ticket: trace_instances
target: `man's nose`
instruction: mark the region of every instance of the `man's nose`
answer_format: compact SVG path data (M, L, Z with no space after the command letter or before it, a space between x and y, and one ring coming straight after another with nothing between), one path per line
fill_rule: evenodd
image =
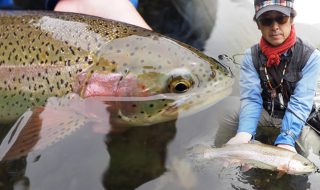
M274 19L271 25L272 30L278 30L279 29L279 25Z

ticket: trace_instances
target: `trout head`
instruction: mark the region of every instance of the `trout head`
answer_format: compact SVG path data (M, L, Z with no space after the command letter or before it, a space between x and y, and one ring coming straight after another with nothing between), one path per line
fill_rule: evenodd
M102 96L114 97L114 101L117 105L115 108L117 113L115 117L127 123L134 125L148 125L160 122L173 120L180 116L186 116L204 109L212 105L226 96L231 92L233 81L232 73L224 66L217 61L208 57L199 51L191 47L167 38L158 34L145 31L145 33L137 35L132 35L113 40L100 48L94 53L96 56L92 58L92 64L86 69L78 75L74 90L83 97Z
M314 172L316 169L316 167L314 163L313 163L309 160L298 154L295 154L291 159L289 162L288 167L288 172L286 173L298 175L308 174Z

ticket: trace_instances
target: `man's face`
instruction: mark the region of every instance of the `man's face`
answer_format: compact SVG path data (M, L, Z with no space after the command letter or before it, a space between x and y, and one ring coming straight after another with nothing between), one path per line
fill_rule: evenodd
M263 38L273 46L278 46L284 42L288 37L290 33L291 29L292 22L293 22L292 18L282 14L281 12L275 11L268 11L260 16L257 20L258 27L261 31Z

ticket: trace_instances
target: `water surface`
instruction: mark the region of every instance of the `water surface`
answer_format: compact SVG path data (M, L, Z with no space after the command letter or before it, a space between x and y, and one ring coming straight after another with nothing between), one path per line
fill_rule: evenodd
M200 190L225 189L276 189L289 190L318 189L320 173L315 173L308 176L299 176L285 175L281 178L277 179L277 173L258 169L242 172L238 166L224 168L223 163L216 161L205 163L189 163L184 154L187 148L199 143L214 145L216 138L221 135L217 133L219 126L217 121L227 106L233 106L232 102L215 105L205 110L185 118L179 118L175 121L144 127L118 127L106 119L102 126L95 128L95 121L86 121L85 125L53 144L41 150L29 153L28 155L17 160L0 162L0 189L30 189L34 190L67 189L85 190L90 189L127 190L133 189L144 190L179 190L196 189ZM189 21L186 15L178 17L173 16L181 13L188 14L191 10L185 8L191 1L187 1L183 6L177 1L173 4L168 1L164 1L162 8L159 4L155 5L154 15L148 15L151 26L167 21L167 31L164 26L155 29L162 33L170 34L180 40L188 42L205 51L209 55L216 57L220 54L227 54L234 57L237 63L241 61L241 55L245 50L260 39L260 33L252 19L254 13L252 1L246 0L212 0L208 3L216 7L208 7L203 12L210 11L212 22L209 29L203 32L211 34L199 36L193 26L204 19ZM311 18L320 16L317 12L308 13L315 6L311 3L303 6L297 2L296 30L298 35L316 47L320 47L319 23ZM310 158L319 166L320 160L318 155L310 154ZM0 137L5 136L9 128L1 127ZM169 10L175 10L170 12L171 16L165 15L161 17L157 14ZM237 96L239 92L238 86L234 85L233 95ZM140 3L146 9L148 8L145 0ZM107 119L109 114L107 111L105 115ZM172 6L178 6L178 10ZM237 78L238 72L235 72ZM53 118L57 120L62 118Z

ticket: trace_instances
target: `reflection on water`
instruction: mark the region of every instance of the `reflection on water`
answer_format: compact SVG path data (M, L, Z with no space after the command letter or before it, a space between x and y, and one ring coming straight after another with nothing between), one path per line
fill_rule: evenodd
M175 122L164 123L147 127L121 127L113 125L118 118L113 118L112 110L119 110L120 101L117 105L117 109L113 109L113 105L95 98L82 100L77 96L72 95L60 98L50 98L44 108L27 111L7 132L0 145L0 168L1 189L11 188L15 186L21 186L32 189L103 189L133 189L146 182L161 175L166 170L164 166L166 158L166 145L175 137ZM121 103L131 105L131 101Z
M165 165L166 155L166 148L168 144L175 136L176 131L175 126L175 122L171 122L169 123L165 123L143 128L124 128L119 131L109 133L106 137L106 144L111 158L109 168L105 172L103 176L103 184L106 189L122 190L133 189L157 177L158 177L166 171Z
M45 138L52 140L43 142L38 140L44 137L37 138L33 151L28 150L25 140L30 140L34 136L28 136L17 145L11 147L24 147L24 151L18 148L14 155L19 155L19 159L0 161L0 189L80 189L107 189L111 190L132 189L146 190L187 189L211 190L216 189L283 189L287 190L292 189L319 189L319 172L308 176L299 176L285 175L279 179L277 173L259 169L254 169L243 173L238 166L224 167L222 162L192 163L185 156L185 150L195 144L203 144L214 145L223 144L232 134L219 134L219 119L227 106L233 106L233 102L218 104L185 118L179 118L175 121L139 128L117 127L115 122L110 122L110 117L113 118L113 112L109 113L105 107L94 106L97 112L88 118L86 113L68 111L69 115L60 111L43 114L42 123L48 122L41 128L47 130L44 134L53 134ZM248 0L210 0L216 7L212 8L214 19L208 41L199 41L195 33L182 32L187 36L182 36L199 48L204 47L206 52L213 57L223 54L233 55L242 53L259 39L259 32L252 20L253 10L252 3ZM319 48L320 40L317 34L319 29L316 24L309 24L302 19L297 19L296 28L299 35ZM157 26L157 15L173 8L173 4L167 1L162 4L153 4L156 10L148 15L150 21ZM181 17L177 18L167 13L161 23L173 20L173 24L171 24L172 33L176 33L177 28L172 27L186 21ZM0 145L3 146L5 138L10 131L10 126L1 128L0 135L2 140ZM180 25L179 31L191 30L192 24L185 24ZM310 154L314 162L319 165L320 160L318 155ZM146 1L141 1L143 9L152 9ZM261 139L265 142L273 142L270 138L262 135ZM73 131L60 131L71 126L75 127ZM234 85L234 94L238 95L238 87ZM298 10L298 15L303 14L308 10ZM183 5L175 4L175 6L182 6L180 12L185 12ZM70 120L62 125L58 125L65 119ZM52 139L52 135L59 135L59 139ZM178 15L177 11L171 14ZM192 39L198 42L192 43Z

